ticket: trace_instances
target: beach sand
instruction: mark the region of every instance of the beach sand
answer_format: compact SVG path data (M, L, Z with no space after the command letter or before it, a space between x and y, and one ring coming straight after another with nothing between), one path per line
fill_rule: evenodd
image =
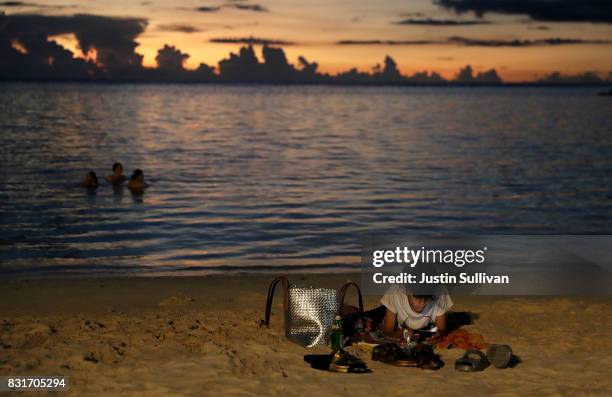
M201 277L82 279L4 281L0 289L0 375L64 375L70 377L71 391L54 395L96 396L101 395L137 396L254 396L351 395L355 396L458 395L522 396L532 395L612 395L612 337L612 298L512 297L456 296L454 310L475 312L480 316L467 330L481 333L488 342L510 344L522 362L512 369L499 370L491 367L480 373L464 373L453 370L453 362L463 351L451 349L440 352L446 364L440 371L425 371L413 368L398 368L371 361L367 352L357 351L374 372L367 374L337 374L315 370L303 361L304 354L325 353L325 348L305 349L286 340L281 329L280 298L270 328L260 328L258 324L263 315L266 287L273 276L238 276L234 277ZM359 275L293 275L289 280L307 285L338 287L348 279L359 280ZM380 297L365 296L366 308L373 308ZM14 396L46 395L42 392L14 392Z

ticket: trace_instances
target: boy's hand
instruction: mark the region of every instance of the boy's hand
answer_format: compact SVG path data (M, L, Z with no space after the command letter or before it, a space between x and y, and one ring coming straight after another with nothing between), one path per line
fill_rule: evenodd
M441 338L441 335L439 334L435 334L425 339L425 342L432 343L430 344L435 344L439 342Z

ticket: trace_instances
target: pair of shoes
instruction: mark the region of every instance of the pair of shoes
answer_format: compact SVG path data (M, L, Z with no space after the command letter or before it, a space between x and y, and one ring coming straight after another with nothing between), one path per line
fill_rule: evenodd
M455 362L455 369L460 371L469 372L475 372L482 371L488 367L491 364L500 370L508 367L513 356L511 347L508 345L499 345L493 344L488 347L486 355L482 351L475 349L468 349L462 357L458 358Z

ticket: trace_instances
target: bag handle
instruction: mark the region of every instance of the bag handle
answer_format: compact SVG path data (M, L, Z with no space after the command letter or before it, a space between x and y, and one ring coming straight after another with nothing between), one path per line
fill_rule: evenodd
M363 301L361 291L359 287L355 282L349 281L342 286L339 292L338 313L341 314L342 312L342 307L344 302L346 291L350 286L354 286L357 291L358 296L359 312L361 316L364 312Z
M283 290L283 305L285 321L286 321L288 315L289 299L289 283L286 277L282 276L277 277L270 283L267 294L265 311L265 315L264 319L260 321L260 326L269 326L272 306L275 289L277 284L281 283Z

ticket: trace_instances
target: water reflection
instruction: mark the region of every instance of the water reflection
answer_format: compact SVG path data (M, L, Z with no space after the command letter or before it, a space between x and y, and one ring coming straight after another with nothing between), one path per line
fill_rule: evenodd
M2 244L0 271L38 268L40 272L168 272L242 272L276 269L342 271L359 267L360 237L369 233L610 233L609 216L612 209L612 154L610 102L585 89L485 88L371 88L313 87L135 86L0 84L0 107L5 111L0 121L0 156L12 169L0 174L0 237ZM109 159L119 159L127 170L144 169L154 190L126 194L124 186L113 186L104 181L92 196L61 182L81 180L84 170L92 169L102 176L109 172Z

